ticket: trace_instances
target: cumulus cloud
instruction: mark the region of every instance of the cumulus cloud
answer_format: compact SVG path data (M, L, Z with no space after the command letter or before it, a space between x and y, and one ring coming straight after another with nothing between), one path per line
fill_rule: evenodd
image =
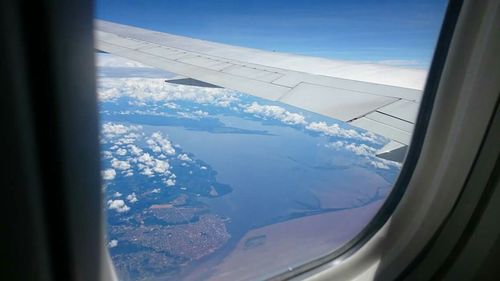
M102 135L107 138L114 138L119 137L122 139L135 139L138 135L130 132L139 130L143 127L139 126L134 126L136 125L127 126L123 124L110 122L109 122L102 124L101 133ZM126 134L128 135L124 136L122 136Z
M339 124L335 123L329 126L326 122L320 121L322 122L312 122L308 124L305 128L308 130L316 132L321 133L328 136L332 136L350 139L355 139L372 142L378 142L377 136L371 132L361 133L353 129L348 129L340 127Z
M170 178L166 180L165 183L168 187L173 186L177 183L176 182L175 179L172 179Z
M197 119L208 117L209 113L201 110L195 110L197 111L189 112L178 111L177 114L178 115L184 118Z
M194 111L193 114L199 117L206 117L210 114L209 113L201 110L196 110L198 111Z
M365 144L361 144L351 143L343 141L337 141L326 145L327 147L332 148L338 150L346 150L360 156L364 156L368 164L378 169L390 169L390 166L400 167L399 163L383 159L377 157L376 154L378 150Z
M153 170L148 167L146 167L142 169L141 174L151 177L155 175L154 174Z
M115 197L120 197L123 195L119 192L116 192L112 195Z
M346 149L356 154L357 155L362 155L375 156L377 149L374 148L364 144L359 144L351 143L345 145L345 149Z
M134 203L138 201L137 197L134 191L133 193L132 193L128 195L127 195L126 199L131 203Z
M172 144L167 138L163 137L161 133L160 132L156 132L151 135L151 136L146 142L151 149L156 153L163 153L167 155L174 155L176 152Z
M102 129L102 133L105 134L115 134L119 135L120 134L124 134L128 132L130 130L126 126L122 124L120 124L110 123L112 122L103 124Z
M142 106L146 106L147 104L146 102L142 101L129 101L128 104L130 105L142 107ZM128 110L127 112L129 112Z
M118 245L118 241L116 239L112 239L114 240L109 241L108 246L109 248L113 248L117 246Z
M131 168L130 162L126 161L119 160L115 158L111 160L111 165L114 169L121 170L127 170Z
M191 161L191 159L188 155L184 153L184 154L177 155L179 156L177 158L182 161Z
M116 175L116 171L114 169L110 168L111 169L107 169L101 172L102 176L103 179L106 180L112 180L114 179Z
M276 119L286 124L293 125L304 125L307 123L304 116L300 114L290 112L279 106L271 105L261 105L256 102L251 103L253 104L247 106L244 110L247 113L251 113L256 115L268 117Z
M177 109L178 107L175 103L169 102L168 102L164 104L165 107L171 109Z
M168 174L168 169L169 171L170 166L168 162L156 159L154 164L153 169L156 173L163 174Z
M171 106L173 101L189 101L201 104L212 105L220 107L228 107L235 102L239 100L239 94L235 91L222 88L207 88L165 83L163 78L121 78L101 77L98 82L98 96L100 101L112 101L122 97L128 97L142 101L154 101L163 102L167 106Z
M117 149L115 153L120 156L123 156L127 154L127 150L122 148L118 148L120 149Z
M344 149L354 153L357 155L370 156L375 156L377 149L369 146L365 144L361 144L351 143L343 141L337 141L326 145L327 147L337 149L337 150Z
M380 161L376 161L372 160L368 162L371 163L369 164L376 168L381 169L388 169L390 168L387 164Z
M131 144L129 144L128 147L132 155L137 156L141 155L143 151L143 150L135 145Z
M154 165L154 157L152 156L148 153L145 153L143 154L137 158L138 161L145 164L150 166Z
M111 152L109 151L102 151L102 153L101 153L103 158L105 159L109 159L113 157Z
M141 170L141 174L148 176L154 176L155 172L162 175L166 175L170 174L169 170L170 166L168 162L164 160L156 159L151 155L149 153L145 153L135 159L140 163L136 166Z
M150 177L159 176L167 176L171 174L169 170L171 167L166 156L172 156L177 154L173 144L159 132L155 132L148 137L141 131L143 127L112 122L108 122L103 124L101 133L108 138L110 146L110 150L103 154L109 161L113 172L109 171L103 174L103 178L115 178L118 169L124 177L134 176L134 168L137 167L140 174ZM139 140L141 144L145 142L147 146L152 151L146 152L144 147L139 147L135 142Z
M119 199L115 200L108 200L107 205L108 205L108 209L113 210L115 210L120 213L129 211L130 209L131 208L127 206L123 200Z

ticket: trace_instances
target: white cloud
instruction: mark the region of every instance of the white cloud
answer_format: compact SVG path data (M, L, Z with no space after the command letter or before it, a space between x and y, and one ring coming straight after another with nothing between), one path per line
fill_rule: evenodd
M141 174L151 177L154 176L153 170L147 167L145 168L141 171Z
M188 155L184 153L184 154L177 155L179 156L177 158L182 161L190 161L192 160Z
M126 161L119 160L115 158L111 160L111 166L116 169L121 170L127 170L131 168L130 162Z
M116 192L112 195L115 197L120 197L123 195L119 192Z
M335 141L337 142L333 142L326 145L326 147L337 149L340 149L344 147L345 143L346 142L340 141Z
M146 106L147 104L146 102L142 101L129 101L128 104L134 106Z
M123 124L115 123L111 122L107 122L102 125L101 132L106 138L114 138L119 137L123 140L123 135L127 134L124 138L130 139L135 139L136 136L137 138L137 134L128 134L135 131L139 130L143 127L139 126L127 126Z
M118 241L114 239L112 240L108 243L108 247L111 248L113 248L117 246L118 245Z
M126 145L134 143L137 140L134 138L128 138L125 137L121 138L115 142L116 144L121 145Z
M355 139L377 143L378 139L376 135L370 132L360 133L353 129L348 129L340 127L339 124L335 123L329 126L326 122L320 121L322 122L312 122L308 124L305 128L308 130L321 133L329 136L333 136L345 138L350 139Z
M153 189L151 192L154 193L160 193L161 190L158 188Z
M375 156L377 149L370 147L364 144L357 144L351 143L345 145L345 149L351 151L357 155L362 155Z
M152 157L149 153L145 153L136 159L140 162L150 166L154 165L154 157Z
M156 173L164 174L168 173L168 168L169 170L170 166L168 162L156 159L155 162L153 169Z
M129 97L141 101L163 101L167 107L172 105L172 101L189 101L201 104L207 104L222 107L229 107L233 103L239 100L238 98L239 94L235 91L222 88L208 88L188 86L169 83L165 83L163 78L140 78L136 77L132 78L123 78L101 77L98 82L98 96L100 101L112 101L122 97Z
M327 147L332 148L339 150L342 149L347 150L356 154L356 155L360 155L374 157L377 151L377 149L364 144L349 143L347 142L341 141L337 141L326 145Z
M286 124L293 125L303 125L307 124L303 115L297 113L293 113L288 111L281 107L273 105L260 105L254 101L252 104L247 106L244 110L245 112L267 117L270 117L281 121Z
M167 155L174 155L176 152L171 142L166 138L164 138L160 132L156 132L151 135L151 136L146 142L151 149L156 153L160 153L161 152Z
M206 117L210 114L209 113L201 110L196 110L198 111L194 111L193 114L200 117Z
M102 133L105 134L124 134L128 132L130 130L126 126L122 124L117 124L113 123L109 122L111 123L106 123L102 125Z
M186 112L180 111L176 112L176 114L184 118L197 119L208 117L209 113L201 110L197 110L190 113L191 112Z
M171 102L168 102L164 104L164 106L170 109L176 109L178 108L176 104Z
M101 172L102 176L103 179L106 180L112 180L114 179L116 175L116 171L114 169L110 168L108 169L107 169Z
M127 154L127 150L122 148L119 148L116 152L117 155L122 156L126 155Z
M350 143L342 141L337 141L326 145L326 147L332 148L337 150L341 150L341 149L349 151L357 155L364 156L369 165L379 169L388 169L392 166L396 167L400 167L400 163L395 162L380 158L376 156L378 150L365 144Z
M132 155L138 156L142 154L143 150L135 145L131 144L129 144L128 147Z
M137 165L140 170L141 168L141 174L148 176L153 176L155 172L156 173L165 175L171 173L169 172L170 166L168 162L164 160L155 159L153 156L148 153L145 153L135 159L140 163Z
M138 201L137 197L134 191L133 193L129 194L126 198L130 203L134 203Z
M376 168L381 169L389 169L389 166L385 163L378 161L371 160L369 163Z
M127 206L123 200L119 199L116 200L108 200L107 205L108 205L108 209L113 210L115 210L120 213L125 212L127 212L131 208Z
M170 178L166 180L165 183L168 187L173 186L177 183L176 182L175 179L170 179Z

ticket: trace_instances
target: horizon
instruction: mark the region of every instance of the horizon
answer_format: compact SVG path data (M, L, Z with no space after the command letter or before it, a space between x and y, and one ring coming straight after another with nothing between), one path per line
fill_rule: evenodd
M198 39L250 48L361 63L371 63L423 69L429 68L447 1L421 1L414 3L407 1L386 1L379 3L364 1L353 3L346 1L316 1L312 4L308 5L299 1L275 1L267 4L264 0L250 1L227 1L207 2L191 0L185 1L170 1L166 3L159 1L147 2L102 0L96 2L96 18L139 27Z

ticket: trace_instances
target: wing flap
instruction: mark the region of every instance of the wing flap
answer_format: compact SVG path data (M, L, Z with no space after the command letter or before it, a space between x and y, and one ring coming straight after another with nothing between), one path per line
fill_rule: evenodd
M305 83L301 83L290 91L286 96L282 97L279 101L301 108L327 116L329 116L346 122L364 115L367 113L394 102L398 99L392 98L351 91L349 90L334 88L318 85Z
M419 107L419 103L411 101L405 100L401 100L387 106L383 107L378 110L380 112L386 114L413 124L415 121L418 113Z
M404 120L396 118L390 115L385 114L378 111L375 111L364 116L365 118L370 119L377 122L386 124L387 125L393 127L411 134L413 130L413 124Z
M367 130L387 137L402 144L409 144L411 137L411 132L407 132L399 129L386 123L382 123L365 117L363 117L350 122L354 126L359 127Z

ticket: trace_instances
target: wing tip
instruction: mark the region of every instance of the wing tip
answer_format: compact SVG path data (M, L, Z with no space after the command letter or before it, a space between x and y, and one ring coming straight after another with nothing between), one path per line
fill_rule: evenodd
M404 161L408 149L408 145L402 144L398 142L394 141L391 141L378 151L376 155L378 157L384 159L401 163Z

